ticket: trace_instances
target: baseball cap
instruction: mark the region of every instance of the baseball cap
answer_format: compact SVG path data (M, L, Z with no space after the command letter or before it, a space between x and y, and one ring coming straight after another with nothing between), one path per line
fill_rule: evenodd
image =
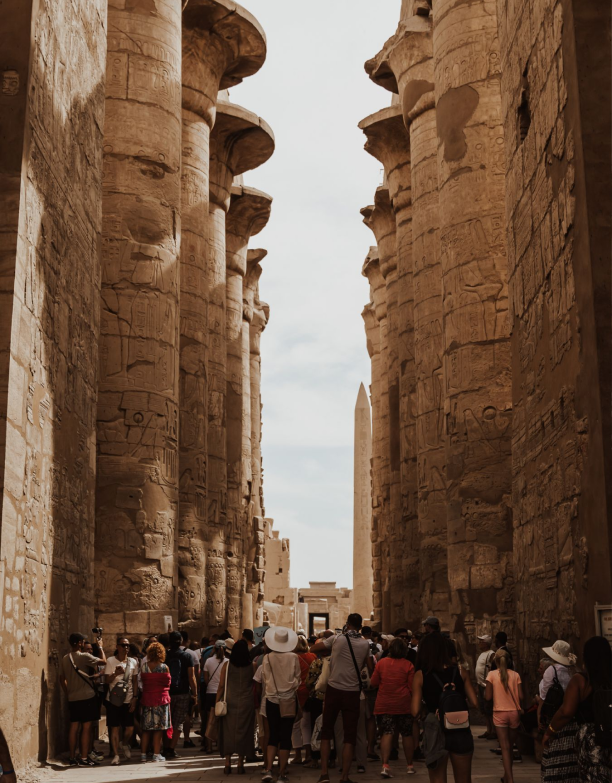
M477 636L478 640L488 643L492 643L492 639L491 635L486 634L481 636Z
M437 617L431 616L429 616L424 620L423 625L428 625L435 628L440 629L440 623Z

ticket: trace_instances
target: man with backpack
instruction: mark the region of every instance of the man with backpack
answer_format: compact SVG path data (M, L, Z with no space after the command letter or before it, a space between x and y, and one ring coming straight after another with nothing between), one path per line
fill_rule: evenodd
M181 649L182 637L180 631L172 631L169 636L169 648L165 662L170 671L171 677L170 695L171 699L171 715L173 731L172 738L162 753L166 759L177 758L175 750L180 736L180 730L188 716L190 705L193 699L197 698L197 685L193 660L190 654L185 650Z
M492 670L495 654L492 648L492 637L487 634L477 637L480 653L475 666L475 672L479 709L486 721L486 732L478 737L482 739L496 739L496 734L493 726L492 713L492 702L485 699L486 680L489 673Z

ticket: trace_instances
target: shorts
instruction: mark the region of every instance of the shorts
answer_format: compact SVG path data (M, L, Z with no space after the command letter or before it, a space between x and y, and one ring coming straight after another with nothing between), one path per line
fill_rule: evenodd
M134 721L135 711L130 712L130 701L119 706L113 705L110 701L106 701L105 704L107 720L107 724L109 728L120 727L126 728L134 726Z
M412 736L413 718L411 714L377 714L376 718L378 729L382 735L389 734L393 734L397 731L403 737L407 738Z
M494 726L505 727L516 729L520 727L520 713L516 710L511 710L497 711L493 711L493 722Z
M354 745L356 744L357 731L361 701L359 691L343 691L328 685L325 694L321 735L321 739L328 740L334 739L334 728L338 715L342 712L344 735L344 743Z
M191 699L190 693L182 694L171 695L171 718L173 728L180 728L188 716Z
M478 703L480 712L486 717L491 717L493 713L493 704L492 700L486 700L484 696L485 692L485 687L478 685Z
M68 701L70 723L88 723L100 720L100 703L97 695L91 698L77 701Z

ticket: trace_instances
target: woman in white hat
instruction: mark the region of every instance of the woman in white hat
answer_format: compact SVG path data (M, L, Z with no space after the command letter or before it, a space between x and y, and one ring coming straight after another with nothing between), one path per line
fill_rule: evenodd
M301 682L300 667L298 657L294 652L297 642L297 635L293 630L281 627L272 627L265 633L265 643L270 652L265 656L262 666L266 704L266 714L269 726L269 736L266 765L262 779L263 783L272 780L272 767L277 751L279 756L279 783L287 783L287 765L292 745L291 741L293 726L297 713L297 692Z
M558 640L550 647L542 648L546 656L554 662L546 669L539 687L540 705L540 724L544 727L548 726L551 719L563 702L564 693L575 671L576 656L572 653L569 643L563 640ZM579 770L576 749L576 735L579 727L575 720L571 720L555 735L542 755L542 783L550 783L563 779L564 783L579 783Z

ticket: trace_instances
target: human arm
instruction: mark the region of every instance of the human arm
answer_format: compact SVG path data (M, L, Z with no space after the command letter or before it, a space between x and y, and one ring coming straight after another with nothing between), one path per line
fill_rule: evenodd
M16 783L17 780L12 761L9 748L4 734L0 728L0 766L3 772L0 776L3 782L10 783Z
M574 716L582 699L585 681L580 674L576 674L571 678L569 683L565 692L563 703L552 718L548 727L546 728L542 742L543 746L547 748L551 740Z
M378 663L375 667L373 672L371 676L371 686L375 688L379 687L381 683L381 679L382 663Z
M219 685L216 696L216 703L222 700L222 696L224 696L225 692L225 686L226 678L227 666L223 666L220 673Z
M461 668L459 670L464 683L466 697L470 705L474 708L478 708L478 703L477 699L472 682L467 671Z
M189 685L191 690L192 698L197 698L197 682L195 674L196 670L194 666L188 667L188 673Z
M407 683L409 691L412 692L413 683L415 674L415 669L412 663L409 661L409 667L407 675Z
M132 693L133 695L130 703L129 712L134 712L136 708L138 699L137 695L138 691L138 667L136 667L131 677L132 681Z
M203 679L204 681L205 689L208 687L211 677L209 662L212 658L208 658L205 664L204 669Z
M420 715L422 706L423 686L423 671L417 671L414 676L412 686L411 712L413 717L416 718Z

